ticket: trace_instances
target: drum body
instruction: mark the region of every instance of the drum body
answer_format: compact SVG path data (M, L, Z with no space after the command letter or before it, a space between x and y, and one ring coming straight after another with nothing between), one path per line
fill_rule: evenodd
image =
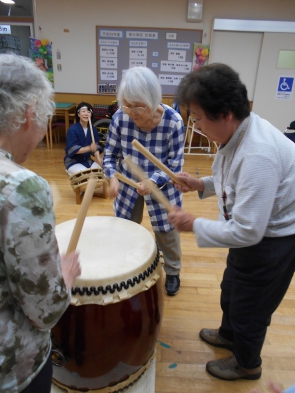
M80 252L82 275L75 282L71 304L52 331L53 361L61 367L54 367L53 378L58 385L71 391L89 391L114 392L126 387L136 380L148 367L155 354L156 343L163 315L163 290L158 250L153 236L143 227L127 220L111 217L86 217L77 248ZM56 234L61 254L66 249L76 220L71 220L56 226Z

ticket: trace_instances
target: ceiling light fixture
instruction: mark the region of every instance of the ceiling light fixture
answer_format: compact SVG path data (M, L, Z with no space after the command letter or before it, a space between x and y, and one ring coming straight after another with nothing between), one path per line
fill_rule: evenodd
M15 1L11 0L0 0L2 3L9 4L15 4Z

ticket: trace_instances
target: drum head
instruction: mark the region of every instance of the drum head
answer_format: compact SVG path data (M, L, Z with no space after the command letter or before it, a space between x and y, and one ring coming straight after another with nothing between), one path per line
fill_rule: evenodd
M149 231L140 225L125 219L112 217L100 216L90 216L85 219L77 247L80 255L82 274L75 280L74 287L80 289L89 288L107 287L112 288L106 293L89 293L85 290L79 294L74 294L72 303L77 304L93 303L104 304L120 301L125 297L129 297L136 292L147 289L152 285L149 281L154 280L153 275L155 268L153 265L157 254L157 247L154 238ZM76 221L75 219L60 224L56 226L56 235L60 252L62 254L66 252ZM130 285L121 285L121 283L126 283L129 280ZM119 286L113 293L111 289L116 288Z

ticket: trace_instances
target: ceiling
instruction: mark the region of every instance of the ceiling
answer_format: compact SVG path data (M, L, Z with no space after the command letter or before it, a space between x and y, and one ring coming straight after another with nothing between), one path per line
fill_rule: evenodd
M0 2L0 16L5 16L5 17L9 16L13 18L14 17L33 17L32 0L13 0L15 1L15 5L3 4L5 3ZM9 9L10 11L10 16L9 13Z

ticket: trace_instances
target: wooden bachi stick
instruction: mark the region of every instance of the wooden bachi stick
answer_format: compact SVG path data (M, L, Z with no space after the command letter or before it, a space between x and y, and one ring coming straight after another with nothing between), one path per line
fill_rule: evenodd
M165 195L158 189L156 185L153 186L151 192L154 197L158 202L159 203L163 205L168 212L171 212L173 209L169 201ZM143 181L147 180L147 175L143 171L137 164L133 163L129 155L124 159L124 160L131 170L134 175L141 181Z
M97 180L95 177L90 177L86 189L78 214L74 228L71 237L66 254L68 254L75 250L77 246L82 229L87 212L96 186Z
M93 130L91 119L91 115L89 118L89 124L92 140L92 142L95 143L95 140Z
M165 173L173 180L177 183L183 186L187 186L185 183L180 180L179 179L175 173L171 171L168 167L159 160L151 153L138 141L134 139L132 142L132 145L147 158L155 165L161 170Z
M118 172L115 172L114 176L123 182L124 182L137 189L139 188L138 184L132 180L128 178L124 175Z

